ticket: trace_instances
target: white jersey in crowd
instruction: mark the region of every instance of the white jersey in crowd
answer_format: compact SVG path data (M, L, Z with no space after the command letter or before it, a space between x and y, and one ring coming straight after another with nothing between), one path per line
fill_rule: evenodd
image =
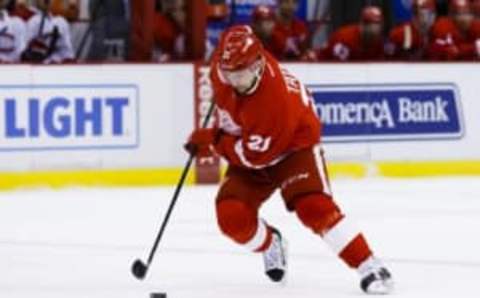
M25 22L21 19L17 17L9 15L7 11L1 9L0 14L0 63L15 63L20 62L21 55L25 49L26 45L26 26Z
M60 63L66 60L74 59L74 54L71 40L69 24L67 23L66 19L60 16L54 16L50 14L44 16L43 13L39 12L30 19L27 24L27 39L29 44L33 41L41 43L47 48L51 46L52 40L54 37L55 28L57 27L58 37L55 43L54 50L50 56L42 62L47 64L52 63ZM43 22L43 29L42 27Z

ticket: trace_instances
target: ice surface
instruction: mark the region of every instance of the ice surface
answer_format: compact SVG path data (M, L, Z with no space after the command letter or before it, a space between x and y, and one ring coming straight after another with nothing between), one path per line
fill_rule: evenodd
M129 272L131 263L137 257L146 258L173 192L173 188L131 189L71 189L59 191L41 190L0 193L0 298L148 298L151 291L167 292L169 298L244 298L248 297L303 298L332 298L362 296L356 275L331 254L320 238L301 226L295 215L286 212L277 194L262 209L262 216L282 230L290 245L290 263L289 284L284 288L270 283L262 273L262 257L245 252L226 239L217 231L213 208L216 187L188 187L182 193L146 281L136 281ZM349 216L355 219L364 230L374 249L387 262L396 279L397 287L394 297L408 298L479 297L480 261L480 178L468 178L401 180L372 179L363 180L337 180L333 185L337 200Z

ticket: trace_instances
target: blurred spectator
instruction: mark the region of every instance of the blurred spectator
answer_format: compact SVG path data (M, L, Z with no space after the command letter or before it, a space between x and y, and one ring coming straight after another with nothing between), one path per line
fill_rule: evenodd
M278 7L277 20L273 32L273 38L271 46L276 57L281 60L291 60L300 59L305 53L310 46L310 35L307 26L305 22L296 17L296 12L298 8L298 0L278 0Z
M58 15L64 17L70 22L78 20L79 10L79 0L50 0L51 4L50 8L50 12L54 15ZM12 6L12 13L17 16L20 17L26 21L28 21L38 10L36 7L32 6L32 0L11 0Z
M426 49L429 43L430 30L436 19L436 6L434 0L413 0L412 9L413 17L411 21L400 25L392 29L389 36L389 54L393 56L395 59L408 60L419 60L426 55Z
M257 37L262 41L264 48L274 55L281 55L281 50L280 53L275 53L275 49L273 46L273 32L275 25L275 13L272 7L264 5L259 5L254 9L252 17L252 28Z
M20 57L26 46L26 26L23 20L15 16L11 16L7 10L10 0L0 0L0 64L7 63L15 63L20 61Z
M383 14L379 7L373 6L366 6L362 12L360 24L349 25L342 27L331 36L325 49L320 50L318 57L319 60L354 61L359 61L380 60L384 58L383 20Z
M430 58L437 60L466 60L479 59L480 55L480 21L474 19L472 8L469 0L451 0L449 7L449 17L445 17L439 18L432 28L432 36L430 50Z
M376 6L380 8L384 17L383 23L384 27L384 34L388 33L395 23L393 16L392 0L332 0L331 3L331 14L333 29L336 30L341 27L345 25L359 22L363 8L367 6Z
M129 0L89 0L89 9L90 19L92 23L92 42L89 54L88 59L92 61L108 61L113 62L126 60L128 50L129 30Z
M152 58L154 41L153 29L154 17L156 13L156 4L161 2L154 0L144 0L140 1L131 1L130 4L131 13L130 26L130 35L128 59L129 61L138 62L151 62Z
M154 60L159 62L176 61L186 59L185 40L186 17L185 4L185 0L163 0L161 3L162 12L157 12L154 18L154 39L155 45L154 56Z
M70 30L67 21L62 16L53 16L50 12L50 0L36 0L35 2L39 12L29 19L27 26L27 37L28 45L26 50L23 55L23 60L27 62L48 64L55 63L64 63L74 61L74 55L70 35Z
M53 15L63 16L66 19L70 22L72 22L78 20L79 14L79 0L51 0L51 11Z
M29 0L13 0L13 9L12 14L21 18L25 21L27 21L39 11L33 6L31 5Z
M480 0L473 0L472 6L474 14L476 19L480 19Z

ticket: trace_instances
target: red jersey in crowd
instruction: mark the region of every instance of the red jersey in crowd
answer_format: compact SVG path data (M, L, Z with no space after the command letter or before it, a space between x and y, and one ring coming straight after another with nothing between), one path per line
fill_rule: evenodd
M164 14L156 13L154 19L154 41L155 45L159 50L158 56L156 54L155 60L162 62L181 59L185 56L185 37L183 33L173 20L163 15Z
M326 48L319 52L319 60L355 61L383 60L384 56L384 43L383 38L378 38L368 43L368 44L363 40L360 25L349 25L338 29L330 38Z
M309 46L309 40L310 38L307 26L304 22L298 19L295 19L288 24L277 21L273 30L271 42L270 44L266 45L267 50L274 54L275 57L281 60L291 60L300 59Z
M408 22L397 26L392 29L389 35L389 44L391 47L389 50L389 55L396 59L408 59L418 60L425 56L425 48L428 44L429 34L422 34L416 25L412 22Z
M465 60L480 59L480 20L473 20L471 24L466 32L462 32L451 18L447 17L443 17L436 21L432 29L430 45L428 51L429 58L436 60Z

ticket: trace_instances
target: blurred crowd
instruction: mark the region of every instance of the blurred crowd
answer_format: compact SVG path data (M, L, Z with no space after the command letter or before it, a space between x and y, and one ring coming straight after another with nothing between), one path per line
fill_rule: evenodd
M280 0L270 1L266 0L267 5L259 4L252 10L249 24L263 43L265 48L280 60L289 61L371 61L398 60L409 61L480 60L480 0L419 0L397 1L393 0L381 1L344 0L316 1L317 19L305 20L298 16L300 0ZM158 44L169 57L179 57L171 47L164 47L161 40ZM407 14L402 16L398 7L400 2L406 7ZM177 31L175 36L182 36L181 32ZM171 16L172 23L175 24L175 18ZM183 2L182 0L172 2Z
M60 0L36 0L31 3L24 0L0 0L0 63L16 63L20 62L39 63L69 63L74 61L74 54L70 36L70 26L67 19L72 20L78 16L77 3L71 0L67 3Z
M358 20L341 24L327 36L324 42L317 47L309 46L309 33L306 25L294 17L292 11L295 7L296 0L279 0L280 5L277 13L267 7L257 7L252 27L258 32L267 48L281 60L296 59L311 61L379 61L388 60L411 61L431 61L478 60L480 56L480 0L452 0L446 1L424 0L411 0L411 13L410 18L404 22L397 23L392 18L391 1L379 1L378 5L367 4L359 9ZM273 29L266 30L273 25L264 24L274 22ZM335 1L337 6L341 1ZM288 2L291 6L283 5Z
M299 18L295 14L299 4L299 0L278 0L276 8L265 5L259 5L253 10L251 26L269 51L280 60L323 61L383 61L387 60L408 61L429 61L476 60L480 59L480 0L450 0L446 1L424 0L409 0L410 15L404 20L395 19L394 1L344 1L338 0L330 1L330 6L326 13L326 22L312 25Z
M269 52L282 61L411 61L471 61L480 59L480 0L254 0L251 9L241 11L247 17L235 19L236 0L209 0L209 16L206 29L204 58L208 60L222 30L233 24L243 23L250 25ZM191 60L187 52L188 15L186 8L187 0L0 0L0 63L36 63L119 62L127 61L160 63L165 62ZM308 10L310 17L300 14L300 10Z
M84 62L98 62L127 61L128 45L130 37L130 29L129 16L131 0L0 0L0 63L24 63L57 64ZM81 16L82 7L85 15Z

